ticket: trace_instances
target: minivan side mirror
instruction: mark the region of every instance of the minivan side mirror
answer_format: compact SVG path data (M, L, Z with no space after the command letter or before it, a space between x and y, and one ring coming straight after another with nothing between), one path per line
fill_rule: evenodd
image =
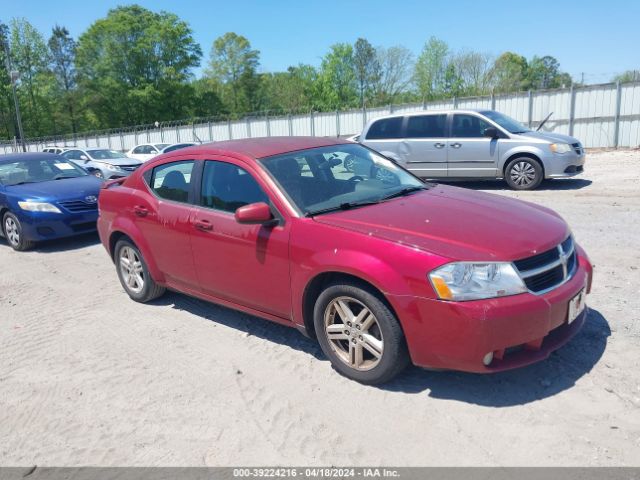
M241 224L270 224L273 222L274 218L269 205L263 202L257 202L240 207L236 210L234 215L237 222Z
M89 159L88 158L86 155L82 155L81 154L80 159L86 161L84 162L88 162Z
M500 138L500 136L497 128L495 127L489 127L484 130L483 134L485 137L494 138Z

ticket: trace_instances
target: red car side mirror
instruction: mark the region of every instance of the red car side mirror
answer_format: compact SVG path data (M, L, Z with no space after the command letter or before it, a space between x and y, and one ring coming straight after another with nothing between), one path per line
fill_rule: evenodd
M266 203L262 202L249 204L239 208L235 211L235 218L238 223L243 224L267 224L272 222L274 218L270 208Z

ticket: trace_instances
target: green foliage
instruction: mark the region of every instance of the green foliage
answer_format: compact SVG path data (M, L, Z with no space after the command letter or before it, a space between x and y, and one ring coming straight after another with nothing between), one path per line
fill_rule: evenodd
M513 92L526 90L529 86L528 73L528 64L526 59L522 56L512 52L505 52L497 58L490 72L490 82L494 91L497 93Z
M323 109L334 109L352 107L357 105L357 84L353 58L353 48L350 44L344 43L339 43L331 46L330 50L322 59L320 72L318 78L318 106Z
M64 26L55 26L48 41L25 19L13 19L8 27L0 21L0 66L7 67L8 53L20 77L16 84L26 136L33 137L152 123L187 118L224 115L237 118L249 113L266 112L279 113L342 109L447 98L570 86L572 79L552 56L535 56L529 61L518 53L506 52L497 57L475 51L453 52L444 40L430 37L415 61L413 53L404 46L374 47L366 38L358 38L354 44L335 43L322 58L319 67L300 64L279 72L260 72L260 52L252 47L248 39L231 31L214 40L204 74L196 80L191 71L200 64L202 53L188 24L172 13L154 12L137 5L112 8L105 17L97 20L75 41ZM15 134L15 112L8 68L0 68L0 136L11 139ZM616 77L621 81L640 80L640 74L635 70Z
M382 76L382 71L376 51L372 45L365 38L358 38L353 47L353 67L358 87L358 91L361 105L365 105L367 100L372 96L373 88L380 80Z
M636 82L640 81L640 70L628 70L620 74L613 77L612 81L617 82L625 83L626 82Z
M256 95L260 80L256 73L259 62L259 51L252 49L249 41L244 37L232 32L228 32L214 41L211 51L210 70L209 75L223 86L223 99L230 98L233 112L244 111L256 106Z
M48 42L48 46L51 54L51 69L55 77L56 82L52 94L54 101L54 107L60 123L65 124L63 130L67 131L71 130L75 134L78 128L76 117L78 98L76 89L77 85L77 78L75 66L76 42L71 38L67 29L56 25L52 30L52 34Z
M199 65L202 50L193 38L191 28L175 15L167 12L155 13L136 5L111 9L106 17L95 22L79 39L77 47L76 64L85 107L94 112L100 128L130 124L147 123L185 117L189 114L188 107L194 89L188 82L192 78L191 69Z
M19 83L18 94L22 108L22 116L25 133L29 131L29 135L42 135L48 132L54 132L58 130L55 117L51 115L50 95L53 79L49 67L50 54L42 35L24 18L12 19L10 30L10 47L13 69L19 73Z
M442 97L445 91L445 75L448 67L449 59L449 48L445 41L440 40L435 37L431 37L424 47L416 63L414 75L416 85L423 101Z

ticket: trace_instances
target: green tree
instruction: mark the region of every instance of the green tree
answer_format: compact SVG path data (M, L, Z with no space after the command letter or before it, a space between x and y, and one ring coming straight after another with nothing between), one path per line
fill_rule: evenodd
M68 119L71 129L74 134L77 132L77 124L75 112L76 92L77 82L75 64L75 57L76 43L65 27L56 26L52 30L52 34L48 42L49 49L51 54L51 67L57 81L58 93L56 96L66 108L68 115Z
M231 99L231 110L235 113L245 112L255 105L255 99L259 82L256 72L259 65L259 51L252 49L249 41L244 37L233 32L229 32L214 40L210 55L210 75L217 80L228 89Z
M442 90L445 97L449 98L458 97L464 94L464 85L463 81L455 67L454 63L449 63L446 68L445 71Z
M423 101L442 97L444 93L445 77L449 60L449 49L447 43L432 36L424 46L415 66L414 75L415 84Z
M52 76L48 68L49 64L49 52L41 34L24 18L16 18L11 21L11 38L10 45L13 68L19 72L19 94L25 135L32 136L38 136L50 133L56 133L57 129L54 116L51 115L50 107L46 93L51 88Z
M406 91L411 82L413 65L413 54L406 47L400 46L394 46L387 48L379 47L375 50L380 68L380 74L376 77L373 88L377 102L384 104L396 101L401 93Z
M614 76L612 80L614 82L619 82L623 83L628 82L635 82L640 81L640 70L627 70L621 74Z
M356 105L358 96L357 91L357 83L353 57L353 47L349 44L343 43L339 43L332 46L329 52L323 57L318 81L319 103L321 108L332 109L351 107Z
M495 62L489 73L490 83L494 91L498 93L514 92L525 90L529 87L528 78L528 64L526 59L522 56L512 52L505 52L498 57Z
M10 139L17 135L15 124L15 115L12 96L11 86L8 68L9 30L7 25L0 21L0 118L1 132L5 138Z
M281 112L299 111L305 109L317 107L319 102L316 97L317 91L316 85L318 80L318 71L311 65L300 64L298 65L289 67L286 72L277 72L264 75L263 84L265 91L266 103L265 108L270 111Z
M87 119L94 122L94 127L112 127L181 118L187 115L195 92L190 82L192 76L191 69L199 65L202 50L194 40L190 26L172 13L164 12L156 13L136 5L111 9L105 18L97 20L78 40L76 62L79 83L84 92L84 101L88 110Z
M374 48L365 38L358 38L354 45L353 52L353 58L354 70L358 87L358 91L361 105L365 106L367 98L371 93L374 86L379 81L382 76L381 68L378 57Z
M554 57L546 55L542 57L534 56L530 62L527 72L529 87L535 89L541 89L556 88L566 86L570 86L572 82L570 76L561 72L559 62Z
M489 54L472 51L463 51L456 54L452 57L451 62L454 66L461 83L461 94L472 96L483 95L489 93L489 74L492 64L492 59Z

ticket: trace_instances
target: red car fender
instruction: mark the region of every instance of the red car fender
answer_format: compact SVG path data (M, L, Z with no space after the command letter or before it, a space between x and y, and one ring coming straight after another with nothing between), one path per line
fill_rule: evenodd
M136 224L128 218L124 216L117 216L113 222L109 230L112 232L112 236L119 232L129 237L139 249L149 270L154 281L160 284L165 284L166 282L164 276L157 266L148 244ZM109 254L114 258L114 252L110 251Z
M299 265L292 270L291 286L293 299L297 299L293 306L293 322L300 326L304 326L304 296L311 282L320 275L330 273L347 274L358 278L372 285L383 294L395 311L396 307L387 293L392 293L397 296L414 295L410 290L406 279L393 267L377 257L361 251L349 250L342 250L338 251L334 249L315 253L304 263ZM366 266L366 269L354 268L353 265Z

